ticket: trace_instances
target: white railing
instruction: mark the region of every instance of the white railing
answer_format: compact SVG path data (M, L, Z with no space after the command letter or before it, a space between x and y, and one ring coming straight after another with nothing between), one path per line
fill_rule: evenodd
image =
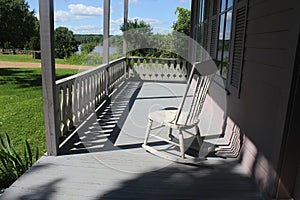
M112 62L108 64L104 64L90 70L56 81L57 102L59 102L58 111L58 122L60 129L59 138L65 136L68 132L72 130L82 122L90 113L95 112L95 108L103 102L125 77L125 58L121 58Z
M179 59L145 58L121 58L111 62L69 77L56 81L57 101L59 104L57 113L58 115L57 125L59 125L59 138L63 138L82 123L91 113L95 112L96 107L104 102L120 84L126 77L130 80L149 81L186 82L187 62Z
M181 82L186 82L187 66L187 62L183 60L179 59L156 58L127 58L128 71L129 73L128 75L130 79L137 80L150 81L154 81Z

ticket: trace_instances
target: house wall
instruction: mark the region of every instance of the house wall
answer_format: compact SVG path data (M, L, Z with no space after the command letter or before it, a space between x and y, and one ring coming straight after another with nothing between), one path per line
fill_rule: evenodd
M246 136L242 157L242 162L249 172L255 179L262 189L275 198L279 172L278 167L280 163L280 155L287 113L297 45L299 26L297 15L297 0L282 1L280 0L249 0L248 15L244 56L244 60L240 98L237 98L233 95L228 95L227 100L228 106L227 106L230 117L240 126L241 130Z
M300 185L300 162L298 162L298 167L296 182L294 189L294 194L293 194L295 199L300 199L300 189L299 191Z

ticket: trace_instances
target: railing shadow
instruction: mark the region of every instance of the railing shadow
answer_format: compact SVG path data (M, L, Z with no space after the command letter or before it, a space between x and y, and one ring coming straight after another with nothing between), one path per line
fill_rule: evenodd
M60 150L60 155L83 153L96 152L111 150L115 150L120 149L114 145L120 133L128 115L133 106L136 99L143 84L143 82L132 82L126 81L122 87L106 100L104 104L94 110L96 111L91 116L91 118L87 119L85 124L79 129L76 132L63 146Z

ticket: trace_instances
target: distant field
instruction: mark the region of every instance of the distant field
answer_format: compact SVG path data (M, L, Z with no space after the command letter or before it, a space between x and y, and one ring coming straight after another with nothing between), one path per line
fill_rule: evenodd
M41 69L37 68L24 68L20 69L16 68L1 68L0 73L0 133L7 132L18 152L23 151L23 143L26 138L33 147L38 146L41 154L46 151L44 123L43 116L43 103L42 92ZM58 79L75 74L79 71L76 69L56 69L57 79Z
M103 62L103 58L102 54L92 54L94 53L88 54L83 54L85 53L81 54L75 54L65 59L60 59L56 58L55 61L56 64L75 65L80 66L98 66L102 64ZM19 62L39 63L42 61L38 59L33 59L28 55L23 55L17 54L19 55L14 55L0 54L0 61ZM110 56L110 60L114 60L119 58L123 56L116 53L111 55Z
M25 55L19 54L15 55L5 54L0 54L0 61L18 62L28 62L35 63L39 63L42 61L39 59L33 59L29 56L31 55ZM64 64L81 65L82 63L82 61L77 58L78 56L73 56L76 57L77 59L71 57L70 59L55 59L55 62L58 64Z
M17 62L31 62L40 63L41 61L37 59L33 59L29 56L31 55L20 55L22 54L14 55L4 54L0 54L0 61L4 61Z

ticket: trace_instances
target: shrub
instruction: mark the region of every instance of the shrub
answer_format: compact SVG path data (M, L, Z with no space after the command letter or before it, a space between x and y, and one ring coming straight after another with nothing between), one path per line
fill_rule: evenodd
M39 151L37 147L34 155L29 144L27 140L25 140L23 155L22 156L17 152L16 151L7 133L5 133L4 136L0 136L0 160L1 182L0 187L7 187L20 177L23 173L29 169L38 158L39 156Z

